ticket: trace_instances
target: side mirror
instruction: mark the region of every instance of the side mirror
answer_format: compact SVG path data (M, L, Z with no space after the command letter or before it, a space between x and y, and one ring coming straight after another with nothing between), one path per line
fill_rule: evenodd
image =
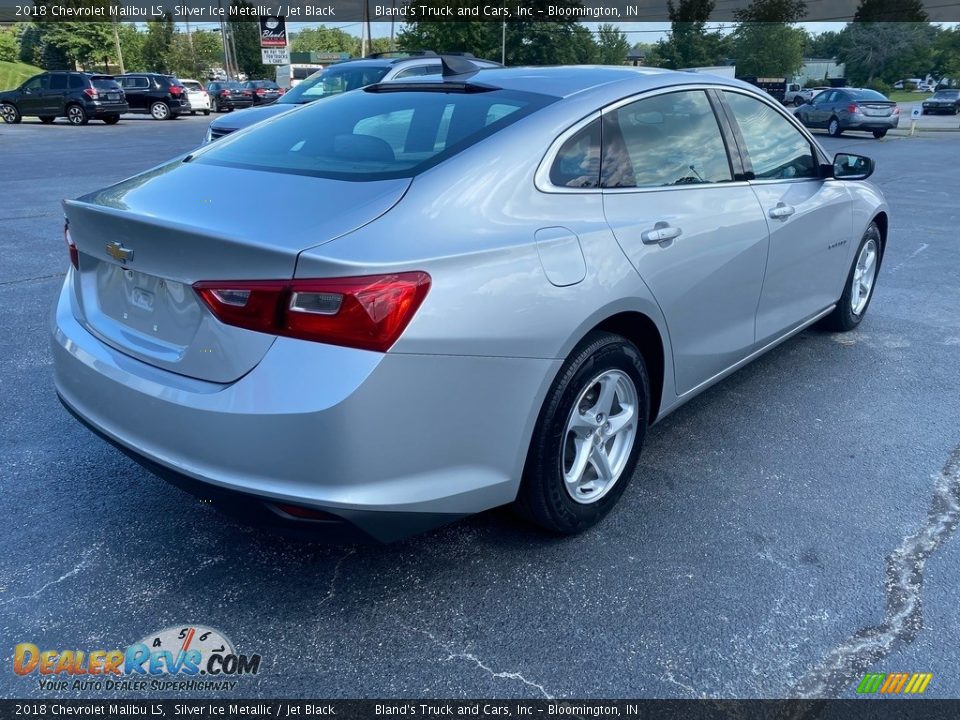
M873 174L875 167L874 161L870 158L864 156L846 153L837 153L834 158L832 167L833 171L833 177L837 179L850 180L865 180Z

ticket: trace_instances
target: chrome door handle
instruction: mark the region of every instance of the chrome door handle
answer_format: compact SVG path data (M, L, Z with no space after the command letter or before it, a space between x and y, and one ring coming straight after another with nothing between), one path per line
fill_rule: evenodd
M770 209L768 212L769 217L773 219L786 219L795 213L795 208L782 202L778 202L777 206Z
M673 227L664 222L657 222L652 230L648 230L641 233L641 239L644 244L657 244L674 240L682 234L682 229L677 227Z

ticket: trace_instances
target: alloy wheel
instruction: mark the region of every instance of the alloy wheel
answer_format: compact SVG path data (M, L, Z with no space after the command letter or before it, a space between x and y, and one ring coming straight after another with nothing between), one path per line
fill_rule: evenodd
M84 110L76 105L71 105L67 111L67 118L70 123L76 125L81 125L86 118Z
M5 123L12 124L16 123L19 118L17 109L13 105L7 104L0 104L0 115Z
M851 311L857 316L862 314L870 298L878 270L877 260L879 255L877 241L872 237L863 246L858 256L853 274L850 298Z
M630 457L637 434L638 393L634 382L628 374L620 370L612 369L604 372L592 379L579 394L573 406L565 428L561 453L563 479L566 490L572 499L581 504L594 503L606 495L619 479Z

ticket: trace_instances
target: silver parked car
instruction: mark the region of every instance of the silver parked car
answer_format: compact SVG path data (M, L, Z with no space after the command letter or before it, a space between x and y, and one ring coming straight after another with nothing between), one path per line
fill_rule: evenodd
M899 105L882 94L870 89L848 88L831 88L818 94L796 110L796 115L805 126L812 128L825 128L831 136L838 137L846 130L871 132L876 139L884 137L890 129L898 128L900 116Z
M464 60L447 62L442 77L380 83L291 111L118 184L65 203L70 265L53 317L55 384L64 404L83 422L152 469L218 504L235 501L282 524L338 530L350 526L385 541L509 502L552 532L575 533L591 527L613 507L631 480L648 427L712 384L820 319L838 331L857 327L869 306L889 231L888 210L880 191L866 181L873 162L853 154L828 158L810 134L773 99L743 82L705 75L640 68L570 67L481 70ZM245 209L283 197L283 210L260 222Z

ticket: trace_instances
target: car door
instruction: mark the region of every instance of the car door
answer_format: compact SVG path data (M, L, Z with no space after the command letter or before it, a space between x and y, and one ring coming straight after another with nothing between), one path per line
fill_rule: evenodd
M805 122L806 126L819 128L826 127L829 117L829 115L826 109L835 93L833 90L826 90L815 96L811 101L809 109L805 108L801 111L804 115Z
M43 99L42 108L43 114L51 116L58 115L63 115L68 91L68 73L56 72L48 74L48 85L47 89L43 91Z
M847 269L845 265L852 236L852 199L843 182L822 178L820 166L825 160L812 141L781 109L754 96L732 89L723 91L723 98L743 154L743 161L750 185L764 212L770 235L769 251L761 296L757 311L757 342L763 345L816 315L838 300Z
M147 95L150 85L148 78L144 76L128 76L123 78L123 86L127 99L128 105L131 110L142 111L148 109Z
M602 194L605 216L623 250L657 300L666 320L673 352L677 395L685 394L749 355L755 343L755 314L761 291L769 233L757 200L749 185L740 178L739 156L729 148L722 130L727 121L715 115L715 101L705 88L660 92L605 109L603 116Z
M43 94L47 87L48 83L48 74L42 74L32 77L22 85L20 89L20 98L18 105L20 111L22 115L34 116L42 114L44 99Z

